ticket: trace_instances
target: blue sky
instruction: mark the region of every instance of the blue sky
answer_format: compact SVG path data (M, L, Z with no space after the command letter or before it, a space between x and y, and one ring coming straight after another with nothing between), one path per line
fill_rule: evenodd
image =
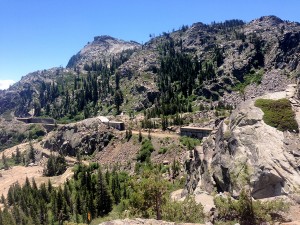
M210 23L214 21L219 22L228 19L241 19L247 22L264 15L275 15L283 19L300 22L300 0L294 0L244 0L212 0L208 1L194 0L166 0L156 1L130 0L126 1L78 0L0 0L0 80L11 80L18 81L22 76L34 71L59 66L65 66L72 55L77 53L83 46L95 36L107 34L120 39L137 41L141 43L149 40L149 34L158 34L178 28L182 25L190 25L196 22Z

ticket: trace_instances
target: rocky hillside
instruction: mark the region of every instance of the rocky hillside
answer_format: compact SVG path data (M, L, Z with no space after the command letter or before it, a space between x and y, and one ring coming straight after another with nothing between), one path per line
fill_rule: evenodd
M45 94L44 85L46 84L50 85L50 84L54 85L60 83L63 85L67 86L70 84L66 84L64 77L69 76L73 76L75 75L74 71L60 67L48 69L33 72L26 75L22 77L20 81L14 84L7 90L2 91L0 94L0 115L6 112L13 112L14 115L18 117L25 117L30 116L34 114L34 104L38 99L41 95Z
M101 60L105 60L108 62L115 56L126 50L134 49L138 49L142 46L139 43L132 41L129 42L117 39L106 35L96 36L92 42L87 44L83 49L79 51L76 55L72 56L67 65L67 68L76 68L83 69L85 64L89 64L89 65L93 62L98 62Z
M83 120L83 121L62 126L57 129L52 135L48 135L46 139L42 141L44 142L43 147L49 150L56 151L60 152L62 154L71 156L76 157L78 154L83 155L90 155L96 152L103 150L114 136L113 132L97 118L93 118L91 119Z
M194 93L207 99L222 100L231 104L237 104L244 98L248 98L261 95L268 92L283 90L293 77L298 76L300 65L298 64L299 50L299 43L300 25L297 23L284 21L274 16L267 16L254 20L247 24L240 21L228 21L223 23L207 25L202 23L195 23L191 27L182 29L171 33L166 33L156 38L154 38L144 45L144 50L140 51L120 67L123 76L126 82L127 74L136 74L135 79L139 79L141 75L149 78L156 88L155 79L156 67L159 71L160 65L161 49L162 43L174 41L176 51L181 51L197 58L200 62L204 63L213 62L215 77L208 79L202 84L195 88ZM146 86L146 90L151 89Z
M228 108L232 109L244 100L256 97L270 92L283 91L289 83L294 83L299 74L300 66L298 61L300 50L300 24L295 22L284 21L274 16L265 16L247 23L239 20L234 20L210 24L196 23L191 26L184 26L179 30L169 33L164 32L143 45L133 42L127 42L107 36L95 37L93 42L89 43L77 54L70 59L67 68L55 68L31 73L27 75L7 90L0 92L0 115L4 121L7 114L19 117L36 116L51 117L57 119L61 123L68 123L99 115L138 112L149 108L146 116L150 118L165 116L170 118L178 113L182 113L202 109Z
M41 92L50 91L51 88L45 91L45 85L59 86L58 85L64 86L68 89L71 86L75 76L80 71L85 72L83 69L84 65L90 65L94 62L105 61L109 64L113 57L122 57L121 53L125 52L127 58L142 45L133 41L128 42L108 36L96 36L93 42L89 43L79 52L70 59L67 68L60 67L36 71L23 76L21 80L10 87L9 90L0 91L0 115L7 111L13 111L16 116L23 117L34 115L34 104L41 96ZM57 95L56 102L60 102L62 96ZM55 103L53 102L49 104Z
M300 187L299 152L300 145L298 132L281 131L266 124L263 119L264 114L261 109L254 105L255 99L251 99L241 104L231 115L229 119L220 123L213 134L204 141L200 149L195 150L193 155L186 163L188 174L187 190L191 193L196 193L204 190L210 193L215 191L222 192L229 192L234 196L238 196L242 188L250 188L252 196L257 199L272 197L280 195L288 195L297 199L297 194ZM265 99L275 99L288 98L292 104L299 124L299 100L295 95L295 86L290 86L286 91L269 94L259 97Z

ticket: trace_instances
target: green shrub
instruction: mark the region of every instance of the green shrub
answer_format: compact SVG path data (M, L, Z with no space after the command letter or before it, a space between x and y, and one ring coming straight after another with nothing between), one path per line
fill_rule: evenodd
M255 106L261 108L264 113L263 119L265 123L271 126L276 128L281 131L289 131L293 132L294 131L299 132L297 121L295 119L295 114L293 111L290 103L289 100L284 98L284 99L275 100L267 99L259 99L255 101Z
M289 204L286 203L282 200L272 200L264 202L257 200L252 200L252 197L243 189L238 200L235 200L230 197L225 198L219 196L215 197L214 201L218 214L218 221L226 222L233 221L238 222L245 225L249 224L250 225L262 224L264 222L269 222L282 219L280 213L287 212L289 208Z
M194 223L202 223L204 220L205 215L204 217L203 206L199 203L198 205L196 202L194 198L192 197L188 197L183 201L170 201L166 203L163 207L163 211L162 209L163 214L162 216L164 220L177 222Z
M199 143L201 143L199 139L187 137L188 136L184 136L180 138L180 142L185 146L188 147L189 150L193 149L196 146L201 144Z
M232 135L230 130L227 130L225 131L223 136L225 140L228 140Z
M169 150L165 147L161 147L158 152L158 154L164 154Z
M162 167L160 172L163 174L169 171L170 171L170 167L168 166L164 166Z
M35 125L31 125L29 129L28 136L29 139L36 139L45 135L46 133L42 127L43 126L39 125L33 124Z
M150 158L151 154L154 150L154 148L150 140L148 139L144 139L146 140L143 140L141 149L140 150L137 156L137 160L140 162L146 162L150 161Z
M247 74L242 78L244 79L243 82L238 83L233 89L235 91L237 91L244 92L245 88L249 85L253 83L258 85L259 84L261 83L263 76L263 71L260 70L256 72L252 70L251 70L249 74Z

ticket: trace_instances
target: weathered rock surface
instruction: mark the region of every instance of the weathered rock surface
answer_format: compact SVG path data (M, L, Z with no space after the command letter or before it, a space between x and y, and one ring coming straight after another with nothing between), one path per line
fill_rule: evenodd
M58 151L66 155L75 156L77 152L81 152L83 154L92 154L96 151L101 151L110 141L114 137L112 130L105 125L97 118L93 118L91 119L87 119L80 122L62 126L56 131L45 140L43 146L49 150Z
M254 106L255 99L242 103L230 116L228 126L225 122L221 122L212 135L207 138L203 143L202 148L194 150L193 157L188 159L186 163L186 167L188 172L187 189L190 193L204 190L210 193L214 191L223 192L229 192L237 196L243 187L250 187L254 198L258 199L282 195L289 195L300 189L300 157L299 153L300 145L298 133L282 132L270 126L266 125L262 119L263 113L260 109ZM289 89L288 92L280 92L263 96L260 98L271 98L276 99L290 97L294 94Z

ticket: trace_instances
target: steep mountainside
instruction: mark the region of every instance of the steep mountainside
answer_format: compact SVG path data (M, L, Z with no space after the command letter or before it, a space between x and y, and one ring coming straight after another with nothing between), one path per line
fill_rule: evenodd
M203 83L199 81L199 76L195 80L194 94L198 96L202 96L208 99L221 99L231 104L235 104L241 101L241 96L246 98L260 95L269 91L284 90L290 77L297 76L300 68L298 64L299 50L299 37L300 27L298 23L294 23L283 21L276 17L270 16L254 20L247 24L244 24L240 21L229 21L219 24L206 25L201 23L194 24L188 29L184 28L178 31L169 34L165 32L162 36L153 39L145 45L144 51L150 52L149 57L145 57L145 53L142 50L138 55L128 60L121 68L123 75L138 72L138 74L153 72L154 67L160 68L162 55L166 54L166 49L162 43L169 42L174 45L175 51L189 54L192 57L197 57L197 61L201 62L203 72L207 73ZM239 95L236 91L242 92L243 96ZM160 50L164 52L159 54Z
M33 113L34 105L42 95L46 94L45 88L45 84L51 85L54 87L59 81L65 86L67 81L64 81L64 76L68 75L74 76L75 72L61 67L53 68L47 70L43 70L30 73L22 77L20 81L11 86L8 90L4 90L0 95L0 115L7 111L12 111L16 116L20 117L24 117L29 116ZM50 86L49 91L50 93Z

